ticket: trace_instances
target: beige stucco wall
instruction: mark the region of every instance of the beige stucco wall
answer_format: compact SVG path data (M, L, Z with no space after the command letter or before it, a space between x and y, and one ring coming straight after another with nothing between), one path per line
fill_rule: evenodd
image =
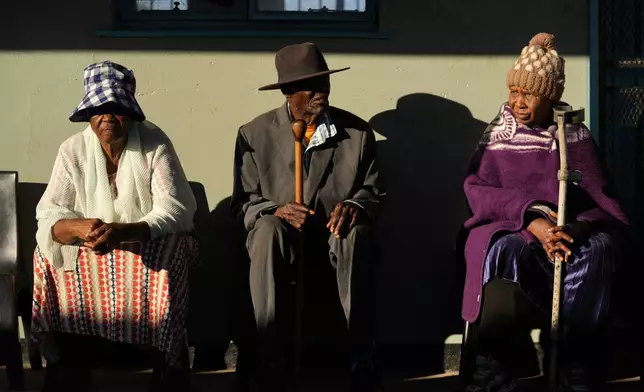
M463 17L460 10L475 7L467 17L471 24L459 26L434 13L421 14L401 6L405 2L385 1L384 30L392 35L383 45L364 40L336 42L319 41L330 67L352 66L352 70L332 76L332 104L350 110L366 120L401 106L392 118L385 114L372 122L384 149L381 163L391 185L391 204L385 216L381 239L383 251L379 290L379 315L382 338L387 342L441 342L452 333L459 333L458 295L452 288L460 284L452 254L453 239L466 213L460 185L467 158L483 125L494 117L500 105L506 98L505 73L531 35L548 27L535 20L523 27L516 23L502 26L505 17L493 19L494 26L474 17L482 12L478 2L455 1L427 2L455 17ZM257 92L257 87L274 81L273 50L149 50L127 49L107 50L103 48L128 45L88 38L98 26L86 20L69 32L48 22L49 30L36 28L27 9L13 11L11 18L34 28L31 33L14 22L9 26L15 39L0 44L0 170L18 170L22 181L47 183L58 145L67 137L83 129L83 125L70 123L66 118L82 97L82 70L88 63L107 59L124 64L134 70L138 80L138 100L149 118L171 137L189 179L204 184L211 209L231 193L233 149L237 128L257 115L283 103L279 92ZM564 99L576 106L588 106L588 60L585 40L586 19L579 1L551 1L559 7L556 16L569 24L557 31L566 43L560 52L567 60L567 85ZM462 43L469 37L485 43L475 30L484 30L492 39L503 40L506 35L521 34L514 47L497 51L502 45L489 44L490 53L445 50L453 37ZM226 328L216 326L219 316L214 314L211 330L216 334ZM70 17L66 14L58 21L67 28ZM51 34L59 35L58 45L51 45ZM83 44L74 49L74 33ZM296 42L304 39L283 39L279 43ZM261 44L276 49L279 44ZM186 47L196 41L187 39ZM497 11L487 9L488 16ZM49 44L39 46L40 39Z
M59 144L67 137L84 129L85 125L69 123L67 117L83 97L83 67L89 63L108 59L122 64L134 70L137 77L137 97L148 118L171 136L190 180L203 182L212 205L230 194L234 139L239 126L261 113L281 104L283 99L279 92L258 92L257 87L276 80L272 53L144 53L95 51L91 52L0 52L0 84L2 91L0 98L0 114L4 120L0 150L0 168L20 170L21 180L33 182L46 182ZM352 70L332 76L332 104L349 110L367 120L379 112L394 109L399 98L412 93L433 94L466 105L474 117L484 121L491 120L506 96L505 71L514 61L514 56L347 55L326 54L331 67L352 66ZM568 58L566 99L577 104L587 104L588 60L582 57ZM441 132L431 127L431 119L427 119L427 132Z

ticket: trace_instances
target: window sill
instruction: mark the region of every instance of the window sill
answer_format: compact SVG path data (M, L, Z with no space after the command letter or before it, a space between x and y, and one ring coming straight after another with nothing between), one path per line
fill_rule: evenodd
M317 38L336 38L359 39L375 39L384 40L389 38L389 35L381 32L372 31L330 30L286 30L272 29L268 30L258 29L208 29L202 30L180 29L110 29L106 30L97 30L98 37L111 38L290 38L294 37Z

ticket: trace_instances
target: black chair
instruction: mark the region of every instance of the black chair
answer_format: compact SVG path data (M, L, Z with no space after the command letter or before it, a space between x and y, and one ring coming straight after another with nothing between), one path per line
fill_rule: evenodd
M40 183L18 182L18 215L19 219L18 226L19 248L19 273L17 281L18 294L17 299L17 307L18 315L22 320L26 346L28 353L31 370L39 370L43 368L42 357L38 345L31 343L31 323L33 299L33 253L37 243L35 238L37 229L36 208L48 184Z
M529 331L534 328L539 328L543 331L547 329L547 319L523 294L518 284L500 279L494 279L485 286L483 293L484 300L481 306L481 316L473 323L465 322L461 347L459 370L459 375L463 383L467 383L475 368L476 357L481 344L481 335L489 336L491 332L501 326L494 320L489 320L483 315L487 313L515 314L514 320L521 320L520 327L509 336L505 336L501 345L506 346L509 350L502 350L498 353L503 356L512 356L513 370L521 377L526 377L538 375L540 371L536 350L529 335ZM461 227L457 236L455 248L458 267L461 271L460 275L464 277L466 266L464 256L465 243L468 233ZM541 346L548 342L543 340L548 335L541 333Z
M24 377L22 356L19 338L16 279L19 268L18 220L17 207L18 172L2 172L0 174L0 363L6 363L9 388L15 390L24 390Z

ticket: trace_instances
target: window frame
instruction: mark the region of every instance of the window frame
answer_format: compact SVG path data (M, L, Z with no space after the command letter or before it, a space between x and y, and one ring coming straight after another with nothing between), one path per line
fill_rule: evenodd
M287 21L308 22L313 21L341 23L352 22L371 23L375 23L375 11L378 1L376 0L365 0L366 12L353 12L349 11L339 12L326 12L282 11L261 11L259 8L259 0L246 0L248 11L248 17L249 21L258 20Z
M321 12L317 13L288 11L259 11L258 0L245 0L229 13L214 13L196 12L189 9L184 11L136 11L136 0L112 0L114 28L122 30L172 30L177 31L230 29L235 31L252 30L274 30L291 31L300 30L304 27L320 30L335 31L378 31L378 10L379 0L366 0L366 11L361 13L355 12L338 13L330 12Z

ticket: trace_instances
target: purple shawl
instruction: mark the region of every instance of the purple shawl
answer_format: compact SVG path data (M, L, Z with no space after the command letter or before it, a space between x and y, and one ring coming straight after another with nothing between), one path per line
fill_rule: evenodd
M482 296L482 283L483 265L489 248L499 235L519 232L529 241L537 241L525 228L529 222L524 222L526 211L534 205L545 205L556 211L558 196L557 174L559 167L559 153L557 147L557 126L553 124L547 129L526 127L518 123L509 107L505 103L497 116L487 128L471 161L464 184L464 189L472 215L463 225L468 234L465 246L465 256L467 268L462 311L462 316L466 321L473 322L478 318ZM589 222L594 227L627 224L627 219L618 202L605 194L606 181L602 173L597 153L589 130L582 124L568 126L567 135L569 169L582 172L582 182L578 185L570 185L568 193L568 219Z

